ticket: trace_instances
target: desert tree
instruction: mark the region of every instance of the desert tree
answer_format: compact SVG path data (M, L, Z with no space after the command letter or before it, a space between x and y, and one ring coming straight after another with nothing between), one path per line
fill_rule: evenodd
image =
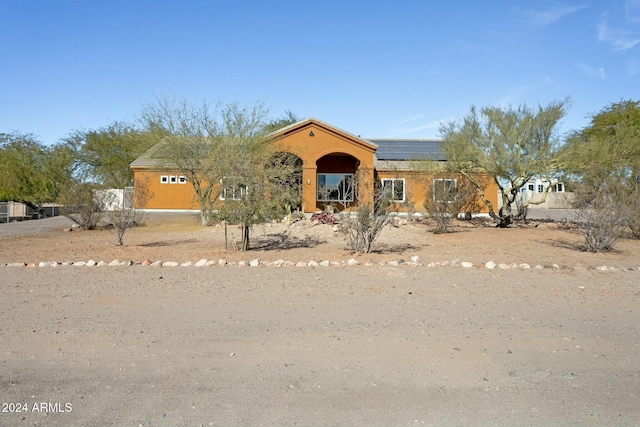
M40 142L34 135L17 132L0 133L0 200L21 202L35 210L41 211L41 204L45 202L54 202L58 196L60 191L71 178L72 172L72 157L70 151L63 146L59 145L47 146Z
M241 250L250 250L250 231L252 226L260 223L281 219L291 211L291 206L299 205L301 194L301 183L296 156L278 150L268 133L269 127L265 125L267 117L266 111L262 106L244 107L237 104L231 104L221 113L224 132L223 142L218 153L220 157L218 165L221 176L219 190L220 194L219 215L224 221L240 224L242 229Z
M606 221L617 223L618 219L622 219L634 237L640 238L640 101L624 100L608 105L592 117L590 124L583 129L572 134L563 148L563 152L569 173L573 176L576 183L576 208L591 206L589 210L602 209L599 218L613 217ZM611 203L593 203L606 199Z
M429 217L434 222L434 228L433 232L437 234L451 232L451 224L454 219L458 218L460 214L468 214L479 211L478 191L476 186L468 179L464 175L440 173L429 177L426 184L427 188L426 197L423 205ZM474 177L478 182L482 183L481 177Z
M371 252L382 231L390 221L394 206L392 202L393 198L393 190L390 186L384 187L378 182L372 183L365 179L361 172L357 172L348 182L344 183L344 190L338 193L341 195L339 202L344 208L339 214L338 230L345 236L348 246L352 252L358 254Z
M124 245L124 235L129 229L139 225L143 222L145 213L142 209L148 200L152 197L152 193L150 192L148 182L138 182L135 187L128 187L121 191L94 191L93 196L100 205L103 213L103 221L112 228L118 246ZM118 197L121 193L122 198Z
M158 134L144 131L129 123L116 121L107 126L93 130L73 130L63 139L63 143L70 149L73 155L74 169L74 176L86 182L91 182L106 188L123 188L133 185L133 174L130 168L131 163L155 144L159 139Z
M489 209L489 214L499 227L508 227L513 221L512 207L521 188L532 178L538 176L553 181L562 170L558 152L560 139L557 128L560 121L565 115L569 104L569 98L534 109L524 105L504 109L497 107L471 108L469 113L459 121L449 123L442 126L440 132L444 140L443 151L456 172L463 174L476 188L480 197ZM495 182L500 190L502 205L498 210L486 196L483 185L476 177L485 174ZM546 191L541 200L528 201L532 204L545 202Z
M92 230L96 228L100 222L103 208L103 203L94 197L95 184L84 182L76 179L69 182L61 191L58 198L58 202L61 206L61 213L76 224L76 225L85 230Z
M174 170L185 177L192 186L200 209L202 226L208 226L213 217L217 195L216 190L224 174L219 162L223 161L223 147L226 142L224 125L220 122L219 111L213 111L207 102L196 104L185 100L179 101L173 98L163 97L143 109L140 120L145 130L152 135L156 135L160 140L155 149L162 166Z

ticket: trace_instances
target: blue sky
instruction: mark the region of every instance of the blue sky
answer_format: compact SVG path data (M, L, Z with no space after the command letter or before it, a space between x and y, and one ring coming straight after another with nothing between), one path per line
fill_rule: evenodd
M543 0L452 1L242 0L175 0L0 0L0 132L17 130L38 135L43 143L54 143L74 129L97 129L117 120L131 120L158 95L212 103L238 101L245 104L263 101L277 117L289 109L301 118L314 117L363 137L437 138L439 123L464 116L471 106L541 105L570 96L573 104L560 130L564 131L586 127L589 115L620 99L640 100L640 0L547 1Z

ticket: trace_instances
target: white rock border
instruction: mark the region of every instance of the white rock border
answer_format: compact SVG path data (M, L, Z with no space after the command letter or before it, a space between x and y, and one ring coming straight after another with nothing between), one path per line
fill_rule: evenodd
M483 264L475 264L471 262L458 260L423 263L418 256L412 256L408 262L402 259L376 263L371 261L361 262L353 258L346 260L299 261L295 262L281 259L269 262L255 258L249 261L228 261L223 258L213 260L201 259L195 262L187 261L181 263L173 261L150 260L138 261L120 261L115 259L110 262L90 260L86 261L62 262L55 261L0 263L0 267L20 267L33 268L62 267L69 266L94 268L105 267L140 266L163 267L195 267L199 268L208 267L273 267L277 268L302 267L316 268L337 267L370 267L375 265L389 267L402 267L407 266L433 268L437 267L470 268L493 270L506 270L510 269L521 270L539 270L590 271L640 271L640 267L590 266L579 263L573 266L553 264L540 264L532 265L525 263L520 264L503 262L497 263L491 260Z

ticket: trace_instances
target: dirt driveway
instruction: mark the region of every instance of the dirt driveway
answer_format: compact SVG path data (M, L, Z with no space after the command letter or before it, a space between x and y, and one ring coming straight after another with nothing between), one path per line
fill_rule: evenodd
M413 425L442 426L639 426L640 414L640 271L580 269L502 269L373 265L345 267L147 267L140 265L113 267L0 267L0 426L93 426L97 425L168 426L402 426ZM236 254L219 249L216 228L203 230L183 223L157 225L151 220L146 228L130 232L127 248L114 248L108 234L55 230L30 236L2 239L0 262L17 259L96 259L149 257L167 260L182 250L188 259L223 257L232 259ZM528 251L515 256L495 238L478 259L558 261L572 265L585 256L584 264L630 265L639 260L636 243L624 242L620 252L593 258L570 248L571 231L542 226L515 231L517 237L530 239ZM391 230L382 244L392 248L370 256L382 260L418 254L424 262L474 256L456 241L484 237L485 229L460 230L452 236L433 236L416 227ZM275 249L267 245L253 254L263 259L308 259L314 249L321 260L332 250L340 257L348 255L330 235L305 225L318 236L313 248ZM400 246L397 233L419 233L409 247ZM269 233L255 233L257 243L274 243ZM304 241L300 235L290 235L290 242ZM548 239L565 241L554 247Z

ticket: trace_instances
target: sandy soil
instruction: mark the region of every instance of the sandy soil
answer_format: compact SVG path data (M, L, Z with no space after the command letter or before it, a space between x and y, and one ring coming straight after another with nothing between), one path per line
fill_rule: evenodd
M459 260L482 264L487 261L514 263L639 267L639 242L622 240L616 252L591 255L575 249L581 238L564 225L543 223L507 231L461 222L451 235L433 235L420 223L384 230L378 252L357 259L377 261L373 266L313 268L128 267L0 267L0 425L92 426L97 425L310 426L345 425L514 426L636 426L640 424L640 272L624 270L564 269L499 269L377 265L381 262L419 256L423 263ZM341 239L327 226L302 223L288 229L280 225L253 231L254 246L262 248L247 254L223 250L223 228L200 228L194 216L153 215L144 226L125 234L126 247L116 247L109 231L64 231L64 219L38 221L38 232L15 231L11 224L0 227L0 263L15 262L160 259L180 262L222 258L229 260L314 260L351 258Z

